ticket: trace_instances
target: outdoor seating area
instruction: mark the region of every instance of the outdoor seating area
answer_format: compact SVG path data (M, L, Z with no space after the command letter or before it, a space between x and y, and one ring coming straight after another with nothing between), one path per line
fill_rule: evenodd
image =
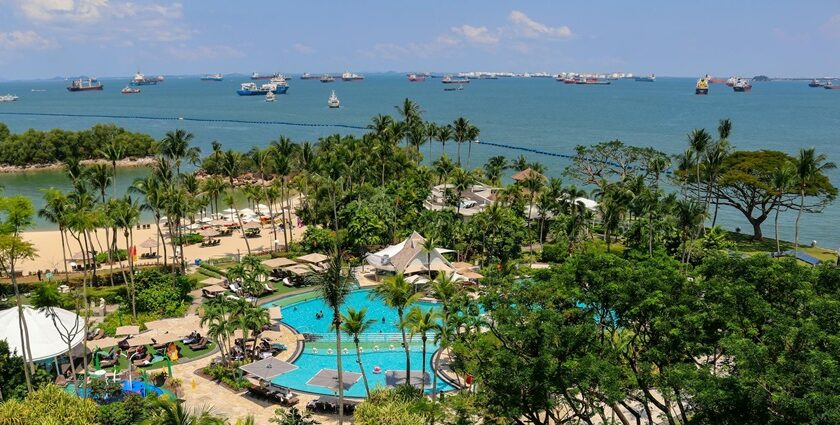
M307 403L306 410L314 413L331 414L338 414L339 402L337 397L323 395ZM344 400L344 415L352 415L358 403L351 400Z

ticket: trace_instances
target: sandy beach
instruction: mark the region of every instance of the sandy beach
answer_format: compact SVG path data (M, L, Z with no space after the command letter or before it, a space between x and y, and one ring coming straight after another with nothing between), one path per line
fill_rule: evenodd
M64 169L65 164L61 162L46 164L35 164L24 167L13 165L0 165L0 174L16 173L23 172L39 171L58 170ZM126 158L116 162L116 166L119 168L146 167L152 166L155 160L154 157L141 157L139 158ZM88 166L96 164L104 164L111 165L110 161L103 159L87 159L79 161L81 165Z
M26 275L42 270L53 270L64 271L61 240L59 230L54 230L25 232L22 237L33 244L36 250L36 259L23 261L16 267ZM206 259L218 257L244 255L248 252L245 239L239 231L235 231L231 236L222 236L213 238L222 240L219 245L204 247L198 244L184 246L185 259L188 264L193 264L196 259ZM160 241L154 222L143 220L142 225L151 224L150 228L134 229L134 244L137 248L138 256L137 265L148 265L163 261L163 245L151 249L159 254L159 259L140 259L139 254L151 252L149 248L143 248L139 246L148 239ZM260 237L252 237L247 240L252 252L269 251L275 244L275 240L279 243L278 247L282 249L284 242L282 230L278 226L276 240L269 224L263 224ZM102 252L106 242L105 229L98 229L94 243L96 252ZM67 258L69 263L72 254L82 252L79 242L68 236ZM292 226L292 240L296 241L300 240L306 228ZM167 256L172 257L172 248L169 243L168 232L163 225L162 229L167 245ZM121 231L118 235L118 248L123 250L127 247ZM296 216L292 213L292 223L298 222ZM106 263L102 268L108 268Z

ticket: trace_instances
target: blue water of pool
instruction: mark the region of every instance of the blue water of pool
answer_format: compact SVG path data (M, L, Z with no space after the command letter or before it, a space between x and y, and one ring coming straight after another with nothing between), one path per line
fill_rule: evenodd
M142 381L134 380L130 382L127 380L121 380L122 391L127 392L132 392L144 395L155 393L158 395L163 395L166 391L151 384L146 384ZM80 396L84 396L84 388L76 388L74 384L70 382L65 389L66 391L75 393Z
M344 313L347 308L367 308L367 317L376 320L364 340L374 341L379 347L379 351L369 348L364 350L361 357L370 388L385 387L385 372L390 370L405 371L405 354L400 344L397 312L379 299L372 296L370 290L358 290L350 293L345 301ZM276 378L272 382L297 390L322 394L335 395L333 391L326 388L308 385L307 382L322 369L336 369L337 354L327 352L323 348L317 351L305 346L304 353L293 363L299 368ZM312 292L312 298L282 307L284 322L301 333L330 334L331 311L317 292ZM424 359L418 336L410 346L411 372L418 377L425 362L427 372L430 376L426 391L431 392L431 359L437 348L430 338L427 344L427 351ZM361 370L356 357L354 345L349 337L342 335L342 346L347 348L348 352L341 357L344 371L360 373ZM364 385L361 379L345 391L345 395L351 397L366 397ZM437 391L449 391L455 388L439 377L437 383ZM434 304L422 302L417 304L423 311L439 308ZM324 314L323 318L315 319L319 312ZM381 373L373 373L376 367ZM274 305L270 302L266 307Z

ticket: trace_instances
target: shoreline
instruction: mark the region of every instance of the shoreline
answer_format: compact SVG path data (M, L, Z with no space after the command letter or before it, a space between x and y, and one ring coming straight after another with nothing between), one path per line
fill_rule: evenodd
M0 165L0 174L9 174L60 170L64 167L64 163L60 162L45 164L34 164L25 166L7 165ZM125 158L116 162L117 168L134 168L151 167L156 159L152 156L132 158ZM79 161L82 166L88 166L98 164L106 164L110 166L111 162L105 159L87 159Z

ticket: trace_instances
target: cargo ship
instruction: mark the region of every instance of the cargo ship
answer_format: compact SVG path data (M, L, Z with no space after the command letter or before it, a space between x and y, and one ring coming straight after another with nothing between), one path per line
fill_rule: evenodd
M323 83L330 83L335 81L335 79L333 76L326 74L322 76L321 76L319 80Z
M651 74L647 76L639 76L635 77L635 81L638 82L655 82L656 78L654 74Z
M340 78L344 81L360 81L364 80L364 76L357 74L348 72L344 72Z
M302 80L313 80L318 79L321 77L307 73L303 73L300 78Z
M418 74L412 73L408 75L408 81L413 82L422 82L426 80L426 76L422 74Z
M104 87L101 82L99 82L94 79L79 79L71 82L70 86L67 86L67 90L71 92L90 91L103 90Z
M265 95L270 92L277 94L285 94L288 90L288 85L284 86L278 86L277 84L269 83L263 84L258 87L254 82L249 82L245 83L241 83L241 87L236 93L241 96L250 96Z
M442 78L441 82L444 84L466 84L470 83L470 80L466 78L462 79L454 79L451 75L447 75Z
M278 73L270 74L262 74L255 72L250 76L251 80L269 80L273 78L281 77L282 76Z
M152 85L156 85L158 82L163 81L162 77L152 78L147 78L141 73L138 71L129 83L129 85L134 86Z
M208 74L201 77L202 82L203 81L223 81L224 77L223 74L217 73L215 74Z

